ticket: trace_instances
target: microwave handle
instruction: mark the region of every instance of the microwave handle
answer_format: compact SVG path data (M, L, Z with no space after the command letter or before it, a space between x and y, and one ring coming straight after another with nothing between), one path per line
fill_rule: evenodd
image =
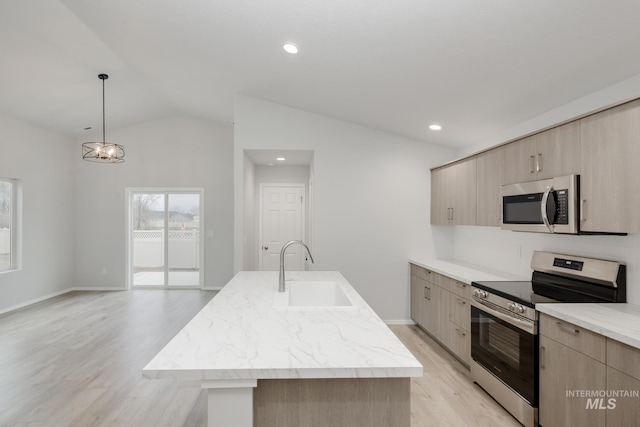
M552 234L554 231L554 227L550 222L547 213L547 204L551 191L553 191L553 187L548 185L542 197L541 206L541 214L543 221L545 225L549 230Z

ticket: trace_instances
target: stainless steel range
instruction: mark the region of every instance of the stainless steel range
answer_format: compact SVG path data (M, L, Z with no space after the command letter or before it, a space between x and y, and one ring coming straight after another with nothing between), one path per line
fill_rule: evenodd
M626 266L618 262L536 251L533 255L531 265L533 272L531 281L473 282L471 305L471 378L526 427L538 425L538 313L535 309L536 304L560 302L626 302Z

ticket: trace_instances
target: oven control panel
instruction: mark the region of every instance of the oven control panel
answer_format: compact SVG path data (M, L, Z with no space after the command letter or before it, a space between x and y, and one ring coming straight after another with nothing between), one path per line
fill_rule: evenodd
M582 271L585 262L573 260L555 257L553 261L553 266L573 270Z

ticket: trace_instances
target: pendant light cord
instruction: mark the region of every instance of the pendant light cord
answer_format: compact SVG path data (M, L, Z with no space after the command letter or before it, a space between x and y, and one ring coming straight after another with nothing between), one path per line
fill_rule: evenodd
M106 79L102 78L103 86L103 118L102 116L103 120L103 146L107 145L106 144L106 137L105 118L105 80Z

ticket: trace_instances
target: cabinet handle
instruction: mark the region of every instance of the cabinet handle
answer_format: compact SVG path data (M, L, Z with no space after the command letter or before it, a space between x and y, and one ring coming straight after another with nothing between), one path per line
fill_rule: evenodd
M424 288L424 298L428 300L430 300L430 288L426 286Z
M538 153L536 165L536 171L538 172L542 171L542 153Z
M541 370L546 368L545 362L545 358L546 350L544 346L540 346L539 362Z
M502 205L503 204L499 203L499 217L498 219L501 223L502 219Z
M459 336L463 337L466 336L466 333L458 328L456 328L456 332Z
M456 298L457 302L462 305L465 305L466 303L467 302L459 298Z
M465 283L457 282L456 281L457 286L461 289L465 289L467 285Z
M529 173L534 173L534 165L535 159L533 155L531 155L529 161Z
M454 220L454 209L453 207L449 209L451 209L451 220Z
M557 326L561 329L565 331L570 333L579 334L580 331L579 330L564 324L561 322L556 322Z
M582 222L586 220L586 209L587 200L585 199L581 199L580 214L580 221Z

